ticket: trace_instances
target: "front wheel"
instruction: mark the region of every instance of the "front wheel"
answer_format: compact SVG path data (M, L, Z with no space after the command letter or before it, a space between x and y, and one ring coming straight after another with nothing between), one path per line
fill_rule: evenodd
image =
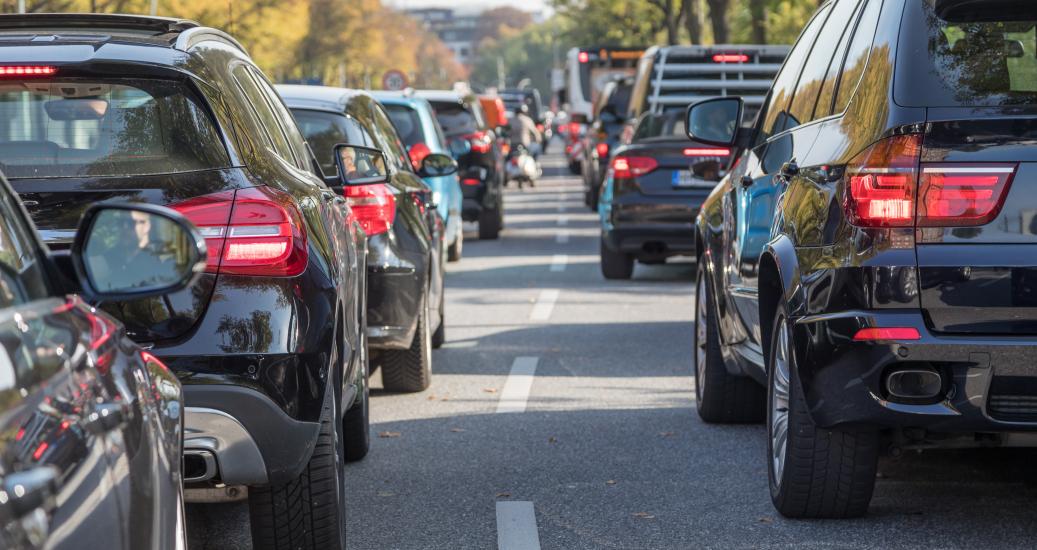
M768 468L772 501L775 507L783 516L791 518L848 518L863 516L867 511L873 491L877 469L879 444L877 431L866 429L848 430L819 428L813 423L799 383L787 315L782 303L774 321L768 360Z
M482 240L493 240L498 239L502 224L502 214L498 208L484 208L480 211L478 224L479 238Z
M345 550L345 527L344 466L340 450L341 444L336 422L338 406L333 391L325 400L318 437L309 461L300 476L286 483L274 486L250 487L248 501L253 548L270 550L321 549Z

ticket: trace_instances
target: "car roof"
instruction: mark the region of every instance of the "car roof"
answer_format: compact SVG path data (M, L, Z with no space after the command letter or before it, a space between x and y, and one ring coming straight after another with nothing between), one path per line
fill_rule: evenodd
M399 92L393 91L372 91L368 93L376 100L381 103L387 104L404 105L418 107L427 106L431 108L429 101L423 97L416 97Z
M278 92L289 106L301 108L312 108L342 112L351 101L358 97L367 97L371 96L363 90L326 86L280 84L275 86Z
M464 102L465 94L450 90L416 90L414 96L426 99L430 101L449 102L456 102L460 103Z

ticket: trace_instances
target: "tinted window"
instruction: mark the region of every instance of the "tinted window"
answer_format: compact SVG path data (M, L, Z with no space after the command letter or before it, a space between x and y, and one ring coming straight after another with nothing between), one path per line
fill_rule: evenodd
M251 73L254 79L263 92L268 104L275 113L279 124L278 127L283 130L296 157L301 160L307 158L303 145L305 141L299 131L292 115L282 101L280 97L262 74L258 70L252 69ZM304 163L299 165L302 169L309 169Z
M909 5L903 19L898 57L896 96L898 103L914 106L933 106L1037 104L1037 4L1030 1L1000 1L977 7L952 2L928 0Z
M191 91L179 82L137 79L102 81L67 80L0 83L0 162L6 175L11 178L40 178L78 176L116 176L182 172L227 167L230 161L221 138L208 114Z
M326 112L294 109L293 113L301 131L313 151L324 174L329 176L337 174L337 167L334 157L334 146L343 143L370 146L371 140L354 120L341 114Z
M233 75L240 89L244 93L266 136L275 153L279 155L283 160L295 164L296 160L287 138L283 131L277 116L265 98L263 93L251 76L247 66L239 65L233 69Z
M633 140L638 141L656 139L666 139L671 140L676 139L687 140L687 135L685 131L684 112L671 111L662 113L645 115L638 124L634 134Z
M830 63L821 86L814 113L813 118L818 119L832 114L832 105L838 80L840 75L847 48L856 23L856 16L859 12L859 8L855 13L851 23L843 32Z
M869 58L882 5L881 0L871 0L866 6L850 43L839 84L834 112L839 113L845 110L862 77Z
M771 136L784 130L788 116L786 109L809 51L817 35L818 31L828 12L827 5L822 11L815 15L803 32L788 57L782 69L776 78L770 93L763 119L762 130L757 138L757 142L763 142ZM787 126L798 126L798 121L792 120Z
M473 133L479 130L478 122L474 115L463 107L461 104L452 102L433 102L433 107L435 115L447 136L452 137L459 135Z
M0 195L0 308L7 307L46 297L48 293L45 286L37 251L27 232L28 228L24 225L15 205L7 193Z
M842 0L834 5L830 15L822 28L806 62L789 109L792 118L804 124L813 120L813 114L818 95L827 70L839 41L845 31L856 4L855 0Z
M417 112L409 107L403 105L393 104L385 104L384 106L392 122L404 144L409 148L417 143L424 143L427 139L423 136L421 121Z
M375 134L376 140L381 141L380 149L384 152L390 163L394 164L399 170L411 171L412 167L406 150L390 120L379 104L372 104L372 126L370 130Z

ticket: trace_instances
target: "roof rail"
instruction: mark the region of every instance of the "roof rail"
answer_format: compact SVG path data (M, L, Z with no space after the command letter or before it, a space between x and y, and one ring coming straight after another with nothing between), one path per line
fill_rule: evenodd
M220 30L208 27L196 27L187 30L179 34L174 44L174 48L186 52L193 46L198 43L207 40L215 40L224 42L239 50L246 55L248 55L247 51L238 41L228 34Z
M81 29L85 26L93 26L105 29L116 29L129 31L150 32L156 34L179 33L201 25L197 22L185 19L118 14L66 13L48 13L44 14L0 14L0 31L7 30L56 29L67 28Z

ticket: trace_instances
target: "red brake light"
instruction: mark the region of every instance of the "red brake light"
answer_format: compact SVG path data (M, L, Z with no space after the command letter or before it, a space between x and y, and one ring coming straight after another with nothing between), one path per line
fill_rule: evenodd
M918 200L918 225L930 227L937 226L973 226L986 224L996 217L1002 207L1016 169L1016 164L922 164Z
M747 63L751 58L745 54L716 54L712 56L713 61L717 63Z
M605 142L600 142L596 144L596 151L599 157L607 157L609 153L609 144Z
M536 127L539 132L543 132L544 130L544 125L540 123L536 124Z
M0 76L50 76L57 73L56 67L52 66L43 66L34 65L30 66L0 66Z
M916 183L922 136L915 134L892 137L878 142L852 160L847 168L848 183L845 192L844 207L847 217L852 224L863 227L910 227L914 224Z
M41 442L34 451L32 456L34 460L39 461L43 455L49 447L49 442Z
M731 153L730 149L724 148L686 148L682 151L684 156L701 157L725 157L730 155Z
M487 132L481 131L463 136L464 138L470 142L472 151L478 153L487 153L490 151L492 140Z
M464 178L460 181L463 185L476 186L480 184L482 182L477 178Z
M920 335L917 329L910 327L884 327L882 328L861 328L854 336L854 341L900 340L920 340Z
M613 159L611 165L615 178L620 179L629 179L649 173L657 168L658 163L654 158L648 157L625 157L621 156Z
M344 193L356 217L367 236L371 236L386 233L392 225L395 217L396 205L395 196L388 186L381 184L349 186L344 187Z
M416 171L420 169L422 161L432 152L424 142L417 142L410 147L408 151L409 157L413 167Z
M582 51L578 53L578 61L581 63L587 63L589 60L589 56L588 52L582 52Z
M209 252L206 272L258 276L296 276L304 271L308 261L307 246L300 213L292 198L285 193L266 187L257 187L194 198L172 206L197 225L206 241Z

